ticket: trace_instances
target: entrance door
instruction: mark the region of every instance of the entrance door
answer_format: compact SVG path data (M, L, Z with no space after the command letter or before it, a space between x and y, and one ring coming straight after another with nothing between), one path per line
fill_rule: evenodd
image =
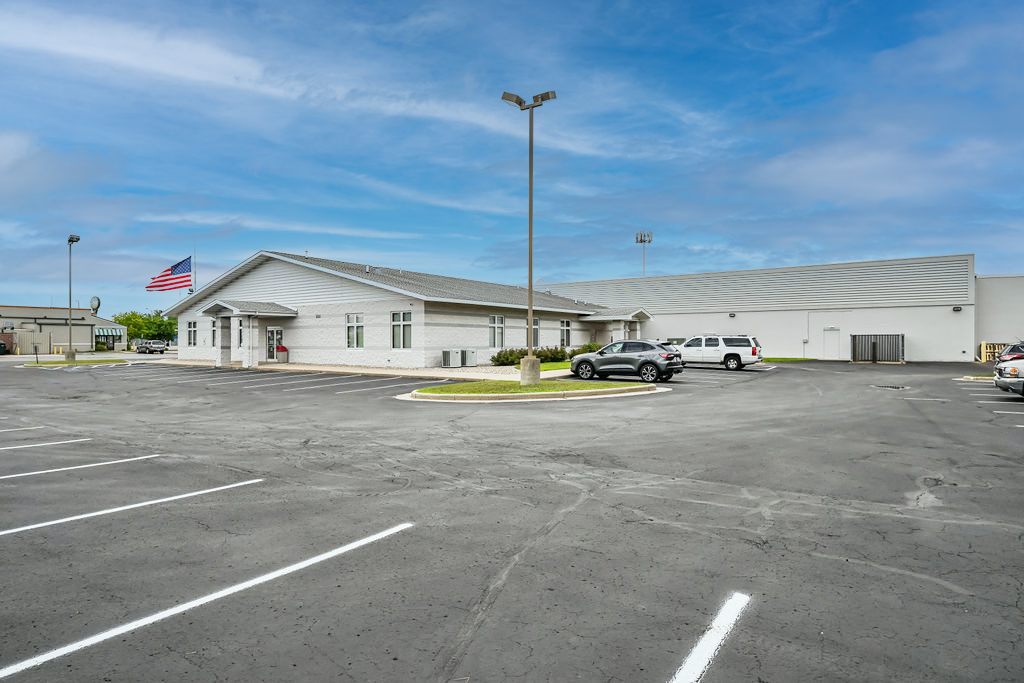
M277 361L277 346L278 346L283 344L283 328L267 328L267 357L268 361Z
M837 327L826 327L823 331L823 358L831 360L837 360L841 359L840 346L840 329Z

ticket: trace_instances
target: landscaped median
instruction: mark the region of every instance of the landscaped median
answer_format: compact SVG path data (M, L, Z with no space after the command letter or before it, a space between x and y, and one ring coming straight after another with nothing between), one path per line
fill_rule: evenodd
M415 399L450 401L498 401L578 398L657 391L658 387L652 384L640 383L563 381L559 380L545 380L533 385L523 386L517 381L486 380L471 382L462 382L429 387L413 391L410 396Z

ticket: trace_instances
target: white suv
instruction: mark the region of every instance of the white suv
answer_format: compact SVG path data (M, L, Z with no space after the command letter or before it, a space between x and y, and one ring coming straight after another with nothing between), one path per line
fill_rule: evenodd
M748 365L762 362L762 350L756 338L750 335L737 334L735 335L704 335L690 338L683 345L677 345L684 363L703 363L724 365L728 370L739 370Z

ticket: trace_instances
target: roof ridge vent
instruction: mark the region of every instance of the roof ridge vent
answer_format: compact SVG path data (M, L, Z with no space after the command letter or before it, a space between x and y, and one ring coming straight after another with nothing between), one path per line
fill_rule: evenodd
M367 273L367 275L370 271L370 266L367 264L365 267L365 273Z

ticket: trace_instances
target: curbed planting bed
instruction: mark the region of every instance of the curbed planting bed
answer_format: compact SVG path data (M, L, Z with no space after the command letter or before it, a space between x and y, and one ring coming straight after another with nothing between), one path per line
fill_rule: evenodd
M658 391L658 387L652 384L633 384L603 383L586 384L578 382L560 382L554 381L544 382L528 387L520 387L519 383L502 381L486 381L431 387L414 391L409 395L412 399L443 401L505 401L582 398Z

